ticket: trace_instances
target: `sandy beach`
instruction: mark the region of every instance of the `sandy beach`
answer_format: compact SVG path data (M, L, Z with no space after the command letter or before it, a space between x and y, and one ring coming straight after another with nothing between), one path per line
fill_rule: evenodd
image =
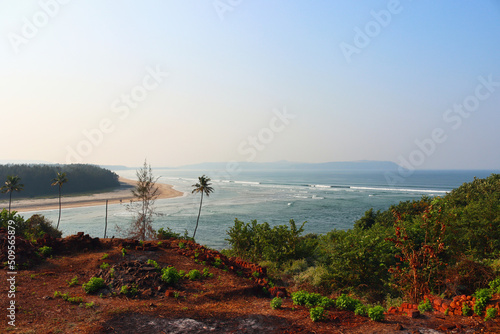
M62 204L62 208L69 208L93 206L105 205L108 199L108 204L127 203L135 199L132 195L131 191L136 182L136 181L119 177L120 188L112 192L100 193L90 195L78 196L65 196L63 191ZM13 196L12 205L12 210L19 212L26 212L59 209L58 198L59 197L38 199L23 199L17 200ZM171 198L183 196L183 192L173 189L173 186L165 184L157 183L160 191L159 199ZM0 205L8 206L8 202L3 201Z

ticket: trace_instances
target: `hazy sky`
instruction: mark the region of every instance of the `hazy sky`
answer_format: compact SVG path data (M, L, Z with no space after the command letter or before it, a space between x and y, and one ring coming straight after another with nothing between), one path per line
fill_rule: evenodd
M62 163L75 162L137 166L146 158L155 167L214 161L278 161L317 162L359 160L387 160L422 168L500 168L500 0L391 1L191 0L72 0L0 0L0 100L3 144L1 159L28 159Z

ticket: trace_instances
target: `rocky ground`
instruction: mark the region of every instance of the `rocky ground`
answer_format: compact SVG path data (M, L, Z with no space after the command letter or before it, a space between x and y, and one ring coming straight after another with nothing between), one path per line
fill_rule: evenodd
M103 239L91 238L82 233L62 239L47 239L39 241L37 247L45 245L52 247L53 257L41 260L34 255L34 245L17 240L19 246L18 261L30 262L31 268L17 271L15 292L16 310L16 327L8 326L7 318L3 316L2 333L229 333L500 333L500 322L496 320L486 322L477 316L467 317L437 313L414 314L414 318L396 310L387 314L384 322L374 322L365 317L356 316L353 312L330 309L326 319L315 323L310 320L308 309L293 305L286 289L270 288L265 269L239 259L227 258L217 252L189 242L180 243L175 240L141 244L134 240ZM206 276L196 280L182 279L177 284L166 284L152 262L147 260L153 260L161 267L172 266L187 273L195 269L201 273L205 268ZM86 294L81 286L93 277L102 277L107 286L93 294ZM9 284L1 284L0 307L5 314L10 299L8 295ZM270 308L271 294L285 297L282 309L274 310ZM0 231L1 261L5 262L6 231ZM10 277L7 269L0 271L0 281L5 282ZM124 285L135 288L132 294L119 293Z

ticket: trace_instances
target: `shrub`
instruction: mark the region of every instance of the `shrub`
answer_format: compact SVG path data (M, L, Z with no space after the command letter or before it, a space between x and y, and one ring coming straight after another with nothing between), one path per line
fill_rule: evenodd
M495 308L491 308L486 311L486 316L484 320L484 321L488 321L496 318L498 310Z
M135 296L138 292L137 287L133 285L129 286L127 285L123 285L120 290L120 294L123 294L127 296Z
M324 297L317 293L309 293L306 291L301 290L292 294L292 300L295 305L303 305L310 308L319 305L322 301Z
M349 296L345 294L340 295L336 300L336 307L341 310L346 310L355 311L355 309L359 301L355 299L354 299Z
M322 307L326 309L327 308L333 307L336 305L336 301L333 299L326 297L322 297L317 304L317 305Z
M492 289L494 293L500 294L500 277L497 277L497 278L490 282L489 283L490 288Z
M310 317L313 322L315 322L320 321L325 319L325 312L323 307L317 306L319 307L311 308L310 311Z
M203 271L203 277L208 278L214 277L213 276L213 274L209 272L209 269L208 268L204 268Z
M486 308L487 301L486 298L476 298L476 299L473 310L474 310L474 314L481 316L485 310Z
M379 322L384 320L385 316L384 314L385 310L382 306L376 306L374 307L369 309L368 312L368 316L371 320Z
M487 303L492 297L492 290L490 289L479 289L472 295L477 299L484 299Z
M174 267L170 266L171 267L163 268L161 272L162 274L161 279L168 284L173 285L177 283L181 278L180 274Z
M202 276L202 275L199 270L194 269L189 272L187 276L188 276L189 280L197 280L201 278Z
M282 305L282 299L279 297L275 297L275 298L271 300L270 305L272 309L280 309Z
M44 246L40 248L39 249L40 254L41 254L45 257L47 257L51 255L53 250L52 247L46 246Z
M424 300L426 301L421 301L418 306L418 309L420 313L423 313L434 310L433 309L432 304L431 304L429 299Z
M355 314L361 316L367 316L368 314L368 307L365 305L361 303L358 303L354 311Z
M101 289L105 287L105 284L103 279L98 277L92 277L88 282L83 284L82 287L87 294L95 293L96 292Z
M470 316L472 315L472 311L470 307L467 303L464 303L462 307L462 315L465 316Z

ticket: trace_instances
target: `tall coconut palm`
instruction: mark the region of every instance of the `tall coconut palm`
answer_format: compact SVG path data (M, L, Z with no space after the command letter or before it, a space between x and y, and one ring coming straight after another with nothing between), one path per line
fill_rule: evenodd
M59 190L59 216L57 225L56 229L58 229L60 221L61 215L61 191L62 185L68 181L66 174L67 173L62 173L58 172L56 178L53 179L51 185L54 186L58 186Z
M212 180L204 175L198 178L199 182L193 185L192 186L196 189L193 189L192 193L201 193L201 197L199 211L195 229L193 234L193 238L194 240L195 236L198 226L202 205L204 193L208 196L215 190L211 187L211 183L208 183Z
M12 195L13 191L19 191L23 190L24 184L19 184L20 180L21 180L19 176L16 176L8 175L4 185L0 188L1 193L9 193L9 213L10 215L11 207L11 203Z

